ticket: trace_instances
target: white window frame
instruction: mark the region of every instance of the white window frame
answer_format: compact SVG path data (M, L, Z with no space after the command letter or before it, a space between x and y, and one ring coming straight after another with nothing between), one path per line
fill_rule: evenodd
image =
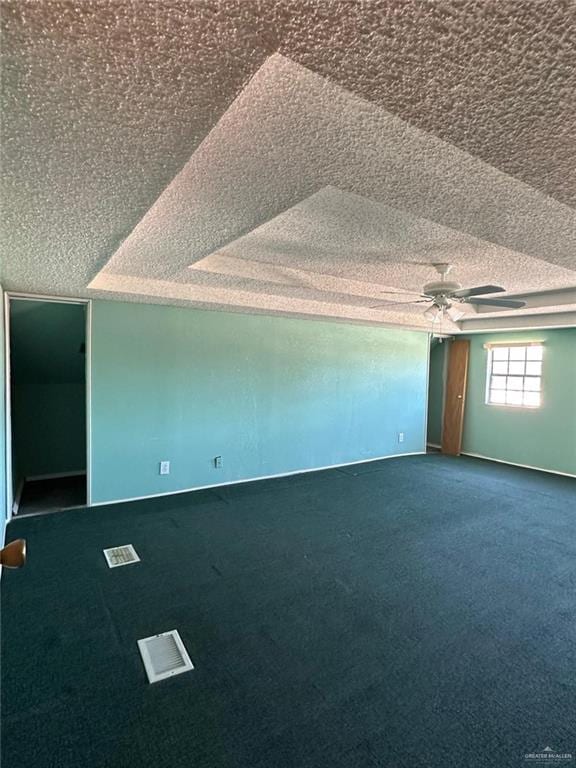
M544 361L545 354L544 349L544 343L540 341L532 341L530 342L505 342L488 344L484 345L487 350L486 373L485 398L485 405L492 407L534 410L541 408L543 404L543 390L542 385ZM540 390L526 390L524 387L520 390L513 390L522 392L531 391L539 392L540 398L540 403L532 405L521 403L499 403L491 400L491 381L493 375L500 375L498 374L493 374L494 349L501 349L522 348L527 349L534 346L542 347L541 367L539 375L522 373L520 376L525 380L527 378L538 378L540 382ZM509 391L507 387L502 391L506 392ZM515 374L501 374L506 376ZM511 362L509 356L507 362ZM525 358L528 356L526 351Z

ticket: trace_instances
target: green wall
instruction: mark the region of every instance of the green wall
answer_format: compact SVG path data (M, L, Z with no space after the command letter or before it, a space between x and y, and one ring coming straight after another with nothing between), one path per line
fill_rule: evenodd
M13 430L13 472L15 489L23 478L41 475L85 471L86 464L85 356L80 349L85 340L85 305L23 300L11 300L11 323L12 424Z
M443 416L444 382L446 358L446 354L449 348L449 341L445 340L441 343L436 339L432 339L430 350L429 387L428 412L428 426L427 443L440 446L442 437Z
M423 333L297 319L190 310L186 308L94 301L92 320L92 499L94 503L154 494L398 454L425 451L428 337ZM171 475L159 476L159 460L171 461ZM212 459L223 457L223 468L215 469ZM405 433L405 441L399 445L398 432Z
M469 336L471 344L463 443L463 451L502 460L576 475L576 328L541 331L535 330L519 333L495 333ZM528 409L485 405L487 351L483 345L488 342L520 341L522 340L542 340L544 344L544 357L542 379L543 403L539 409Z

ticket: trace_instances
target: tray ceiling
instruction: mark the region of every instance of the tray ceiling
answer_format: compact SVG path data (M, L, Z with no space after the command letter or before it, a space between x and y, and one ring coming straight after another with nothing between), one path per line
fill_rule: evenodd
M462 284L501 283L509 293L531 293L530 306L513 316L573 312L576 300L569 288L576 286L575 146L576 76L574 5L554 3L544 17L539 3L479 2L240 2L25 2L3 2L4 215L2 280L6 289L191 305L221 309L316 316L352 321L429 327L417 308L403 306L369 309L387 291L417 291L434 276L430 263L449 260Z

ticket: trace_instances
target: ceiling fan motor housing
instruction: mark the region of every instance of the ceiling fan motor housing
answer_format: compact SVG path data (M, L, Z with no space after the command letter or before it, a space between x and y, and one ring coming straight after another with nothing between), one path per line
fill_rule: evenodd
M462 287L460 283L447 281L439 281L426 284L423 289L423 295L436 298L437 296L448 295Z

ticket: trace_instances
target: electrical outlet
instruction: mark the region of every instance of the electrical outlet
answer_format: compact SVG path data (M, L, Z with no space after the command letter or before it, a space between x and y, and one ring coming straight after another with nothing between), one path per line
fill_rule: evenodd
M222 468L223 465L222 458L221 456L216 456L214 459L214 466L217 470L218 469Z
M159 468L159 474L162 475L166 475L170 474L170 461L160 461Z
M403 443L404 441L404 432L399 432L398 435L398 443Z

